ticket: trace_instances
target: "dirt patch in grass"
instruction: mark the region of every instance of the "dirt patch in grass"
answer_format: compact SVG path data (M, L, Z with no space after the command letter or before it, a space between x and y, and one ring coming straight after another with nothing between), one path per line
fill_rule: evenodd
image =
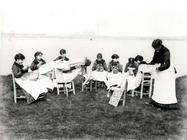
M187 78L183 77L177 79L177 97L179 101L178 109L174 110L158 110L150 105L146 105L145 102L149 100L146 96L142 100L138 97L133 97L127 96L127 103L125 107L119 107L115 108L108 104L108 100L105 89L98 90L97 92L81 92L81 77L78 77L75 81L76 95L70 94L69 98L64 95L65 94L57 95L55 91L53 94L47 94L47 97L52 101L41 100L29 105L26 104L27 101L21 100L16 104L13 103L13 97L11 77L9 76L5 76L0 79L2 88L1 91L1 106L0 117L3 128L0 132L9 138L20 139L18 138L27 139L59 139L63 138L70 139L96 139L94 138L103 139L151 139L170 139L177 138L181 135L181 131L184 127L183 123L186 117L184 99L187 99L185 95L187 91L186 87L184 84Z

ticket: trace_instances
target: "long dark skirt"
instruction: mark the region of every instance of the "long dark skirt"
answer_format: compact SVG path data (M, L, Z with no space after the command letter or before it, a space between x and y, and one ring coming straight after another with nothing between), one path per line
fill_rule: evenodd
M177 103L173 104L162 104L158 103L151 99L150 105L151 104L158 108L165 109L177 109L178 108L178 104Z

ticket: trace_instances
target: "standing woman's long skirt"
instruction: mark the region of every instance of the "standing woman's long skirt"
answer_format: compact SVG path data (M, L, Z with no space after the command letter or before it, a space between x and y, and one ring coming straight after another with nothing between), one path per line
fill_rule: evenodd
M173 65L171 64L169 68L163 71L157 71L155 77L154 90L152 98L152 101L158 105L162 107L172 107L169 105L175 105L177 103L176 92L175 75L175 71Z

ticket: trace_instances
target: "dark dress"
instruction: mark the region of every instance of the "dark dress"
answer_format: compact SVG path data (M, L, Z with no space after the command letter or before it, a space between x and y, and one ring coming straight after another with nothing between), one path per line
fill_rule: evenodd
M41 60L34 59L34 60L31 65L30 68L32 71L37 70L39 68L38 64L41 63L41 65L46 64L45 60L41 59Z
M122 72L122 68L123 70L121 63L120 65L119 61L115 62L113 60L111 61L110 62L108 66L108 72L112 72L114 68L118 70L120 72Z
M92 67L92 71L97 70L99 66L100 67L103 67L103 70L107 71L107 67L106 63L104 59L100 60L99 62L99 60L95 60L95 61Z
M165 48L167 47L162 46L160 50L158 51L160 52L156 52L155 50L153 58L151 62L149 64L153 65L156 64L161 64L159 68L158 69L159 71L163 71L169 68L170 66L170 53L169 49Z
M60 56L58 56L54 61L60 60L65 61L69 61L69 58Z
M60 56L58 56L54 61L60 60L63 61L69 61L69 58ZM71 66L69 70L59 70L62 71L64 73L68 73L77 68L74 66L72 68Z
M19 65L18 63L14 62L14 64L12 66L12 71L15 77L15 78L19 78L25 73L29 71L27 70L23 70L24 65L23 67L23 65Z
M128 63L130 62L126 63L126 65L124 71L124 72L128 72L128 69L129 67L137 69L137 65L134 63ZM134 71L133 70L133 72L134 72Z

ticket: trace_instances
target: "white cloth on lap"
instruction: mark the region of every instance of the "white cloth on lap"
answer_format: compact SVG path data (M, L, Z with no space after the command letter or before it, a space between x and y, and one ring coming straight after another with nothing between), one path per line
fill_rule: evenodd
M61 60L49 62L43 65L39 68L39 74L44 74L49 72L53 70L54 68L66 70L69 70L70 67L76 66L80 66L85 64L85 58L79 58L81 59L76 59L68 61L61 61Z
M39 77L36 81L28 80L22 80L21 78L17 78L15 79L16 83L28 93L36 100L41 93L46 93L48 91L47 88L51 88L51 89L53 88L53 84L50 78L46 76L42 75L39 75Z
M108 73L107 71L100 72L96 71L93 71L89 74L85 74L84 76L86 79L100 81L106 82L106 78Z
M109 87L116 85L121 85L124 79L124 75L121 73L114 74L111 72L109 73L108 73L107 77L107 81L106 82L107 88L111 88Z
M26 73L21 76L21 79L24 80L31 80L36 81L39 77L39 73L36 69L35 71L29 72Z
M141 79L142 75L140 73L135 76L128 75L130 74L127 71L126 73L122 73L114 74L112 73L108 74L107 79L108 79L106 83L108 90L111 86L116 85L120 86L120 88L124 88L126 84L126 82L128 82L127 87L127 91L135 89L140 85L141 81Z
M127 76L128 86L127 91L135 89L138 87L139 87L139 86L141 83L142 74L139 73L135 76Z
M72 71L67 73L63 73L62 71L57 69L56 72L56 79L53 80L53 86L56 87L57 85L57 83L63 83L67 82L65 83L73 81L81 72L81 68L77 68L79 69L72 70Z
M153 65L141 64L138 69L138 73L140 73L142 71L144 73L150 73L153 77L154 78L156 74L156 68L160 66L161 65L157 64Z

